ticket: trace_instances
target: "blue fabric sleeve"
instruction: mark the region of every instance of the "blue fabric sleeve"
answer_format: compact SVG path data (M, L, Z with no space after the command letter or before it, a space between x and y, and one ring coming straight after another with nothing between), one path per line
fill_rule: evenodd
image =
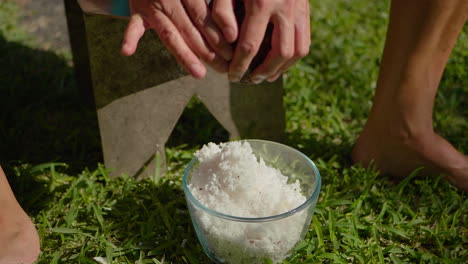
M112 0L112 14L118 16L130 16L130 12L128 0Z

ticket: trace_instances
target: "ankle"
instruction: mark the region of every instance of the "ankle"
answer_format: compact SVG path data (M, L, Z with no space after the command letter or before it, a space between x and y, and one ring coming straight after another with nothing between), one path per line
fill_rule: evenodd
M424 142L426 142L434 133L432 126L413 125L410 123L406 123L403 125L399 125L393 124L395 125L389 127L387 135L391 141L402 143L404 145L408 145L417 146Z
M432 120L426 120L416 119L398 114L376 114L375 117L371 116L368 121L364 130L365 134L372 134L380 140L383 140L395 143L400 143L404 145L418 145L422 142L424 142L431 138L434 133L432 125Z
M0 229L4 229L6 227L8 228L4 230L14 231L17 230L21 230L29 225L33 224L32 223L30 219L26 213L20 208L11 208L5 207L1 209L6 213L0 215Z
M15 211L13 214L7 214L8 218L4 214L0 218L0 237L0 263L13 264L21 263L28 264L35 263L39 256L40 252L40 243L37 231L34 225L27 215L25 214L14 215Z

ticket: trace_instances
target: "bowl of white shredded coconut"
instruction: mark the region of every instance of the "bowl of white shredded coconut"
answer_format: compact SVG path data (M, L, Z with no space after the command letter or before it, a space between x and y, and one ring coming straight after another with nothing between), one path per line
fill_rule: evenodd
M196 152L194 157L187 167L183 179L183 187L192 221L199 240L206 254L216 263L237 264L262 264L266 258L278 264L290 256L296 246L304 237L308 230L316 205L321 185L320 173L315 165L307 156L292 148L279 143L261 140L241 140L217 144L209 143Z

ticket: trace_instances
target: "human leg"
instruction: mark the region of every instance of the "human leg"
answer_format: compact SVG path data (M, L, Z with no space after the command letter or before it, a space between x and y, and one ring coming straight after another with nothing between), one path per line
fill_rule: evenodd
M31 264L36 260L40 252L39 238L36 230L33 224L27 215L18 203L9 185L6 177L1 167L0 168L0 264Z
M468 157L459 152L448 142L433 131L432 114L436 93L448 58L462 28L468 17L468 1L462 0L392 0L390 19L381 67L372 109L365 127L358 140L352 154L353 161L367 166L373 162L382 173L400 177L406 176L413 170L422 166L428 171L436 174L443 173L455 185L464 190L468 190Z

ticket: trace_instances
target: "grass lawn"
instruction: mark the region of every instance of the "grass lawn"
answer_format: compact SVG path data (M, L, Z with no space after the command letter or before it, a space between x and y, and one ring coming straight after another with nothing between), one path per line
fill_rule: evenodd
M109 263L209 263L194 234L181 187L182 171L198 147L214 139L225 140L226 133L199 102L193 101L179 123L167 148L168 177L164 179L149 179L138 182L130 178L109 179L106 168L99 164L101 157L95 112L83 105L75 85L70 53L42 50L18 23L19 8L10 1L0 1L0 159L18 198L37 226L42 242L42 252L39 263L95 263L93 257L101 257ZM428 177L416 171L401 182L395 182L372 170L352 165L349 158L353 143L362 128L371 105L385 36L389 1L352 0L312 1L313 44L309 55L289 71L285 79L285 106L287 110L286 144L299 149L316 162L322 174L323 186L316 212L305 240L299 243L293 255L285 263L465 263L468 259L468 200L466 194L456 190L442 178ZM448 64L437 99L435 110L435 129L464 153L468 153L468 31L466 26Z

